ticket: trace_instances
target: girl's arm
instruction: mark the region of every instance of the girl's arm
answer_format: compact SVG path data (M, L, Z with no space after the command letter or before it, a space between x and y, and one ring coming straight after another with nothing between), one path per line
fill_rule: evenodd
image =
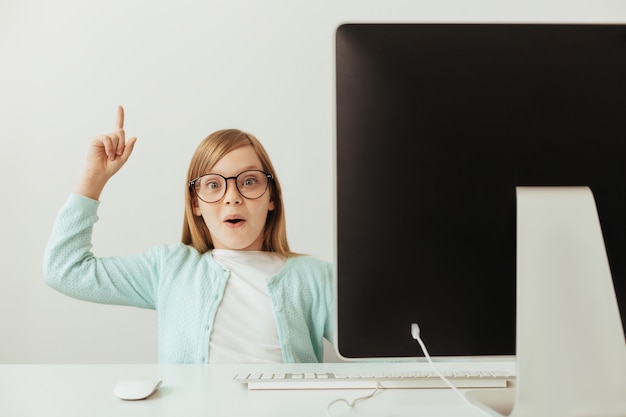
M43 268L45 282L52 287L63 293L79 299L103 303L132 305L148 308L155 306L153 298L155 281L153 261L149 256L98 258L91 253L91 236L93 225L97 219L96 211L101 193L108 180L126 163L133 149L136 138L125 139L123 107L119 106L114 131L108 134L97 136L91 142L85 167L75 191L58 215L45 250Z
M100 258L93 255L91 239L94 224L97 220L97 209L99 202L77 194L72 194L58 214L44 253L43 266L44 281L51 287L64 294L81 300L109 304L128 305L145 308L155 308L155 301L161 257L155 249L129 256Z

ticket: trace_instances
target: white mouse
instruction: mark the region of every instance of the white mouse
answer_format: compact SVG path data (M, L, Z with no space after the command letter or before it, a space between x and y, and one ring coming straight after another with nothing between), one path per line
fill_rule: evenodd
M155 392L161 384L162 380L151 378L145 379L123 380L117 383L114 388L114 394L118 397L124 400L141 400L147 398Z

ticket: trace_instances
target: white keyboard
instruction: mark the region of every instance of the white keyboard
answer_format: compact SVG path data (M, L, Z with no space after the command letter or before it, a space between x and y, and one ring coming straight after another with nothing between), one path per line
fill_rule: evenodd
M383 388L450 388L434 371L416 371L414 372L387 372L362 374L329 372L281 373L259 373L239 374L234 378L234 382L247 384L247 389L374 389L378 387ZM514 381L515 376L503 371L440 371L456 388L488 388L507 387Z

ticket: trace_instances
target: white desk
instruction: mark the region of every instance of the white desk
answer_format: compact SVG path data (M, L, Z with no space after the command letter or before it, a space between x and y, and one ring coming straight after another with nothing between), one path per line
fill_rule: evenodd
M160 417L237 417L241 416L268 417L325 417L328 404L339 397L352 400L367 394L371 390L326 390L250 391L240 384L231 381L237 373L246 371L273 372L311 371L322 370L335 371L351 367L368 371L376 367L408 369L429 369L427 363L401 364L328 363L323 364L268 365L159 365L155 364L137 365L0 365L0 416L15 417L96 417L105 416ZM358 403L353 410L342 403L333 405L330 410L333 417L357 416L394 417L408 416L453 417L478 416L451 389L404 389L380 391L374 398ZM139 401L123 401L114 396L113 387L120 379L131 379L157 376L164 382L157 392L148 399ZM493 367L494 363L446 364L438 365L439 369L481 369ZM499 367L512 373L515 369L515 362L496 362Z

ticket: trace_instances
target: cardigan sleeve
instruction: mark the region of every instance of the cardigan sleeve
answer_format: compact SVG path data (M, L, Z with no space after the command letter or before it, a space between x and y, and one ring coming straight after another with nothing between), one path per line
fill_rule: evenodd
M57 216L49 239L45 249L43 261L43 279L49 286L62 293L77 299L99 303L124 305L154 309L156 289L158 282L158 251L154 249L139 254L123 257L115 257L97 258L91 251L93 225L98 221L97 212L99 202L77 194L71 194Z

